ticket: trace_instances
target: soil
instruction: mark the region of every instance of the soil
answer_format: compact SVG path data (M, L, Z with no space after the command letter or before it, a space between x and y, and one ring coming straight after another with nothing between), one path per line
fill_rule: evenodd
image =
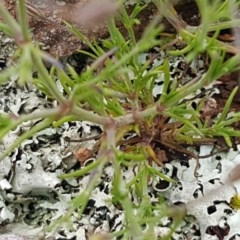
M35 40L41 43L43 50L47 50L51 54L55 56L64 56L69 55L75 52L79 49L86 47L83 42L82 42L70 32L68 28L61 22L64 20L71 23L86 36L91 42L108 36L108 32L106 24L103 20L90 27L81 23L81 19L78 19L76 12L87 6L89 1L83 0L71 0L61 1L61 4L57 4L56 0L47 1L45 0L40 2L36 0L29 1L35 9L41 13L42 17L30 15L29 22L32 29L33 36ZM192 1L181 1L181 4L176 5L176 10L180 17L190 25L195 26L199 25L199 19L196 4ZM149 23L152 17L157 14L157 10L154 4L150 4L139 14L140 25L135 26L135 32L137 37L140 38L145 28ZM5 5L15 17L16 15L15 8L16 0L4 0ZM175 29L165 20L163 20L166 32L176 33ZM120 23L119 26L126 36L126 30ZM132 12L133 6L129 4L128 9L128 13Z

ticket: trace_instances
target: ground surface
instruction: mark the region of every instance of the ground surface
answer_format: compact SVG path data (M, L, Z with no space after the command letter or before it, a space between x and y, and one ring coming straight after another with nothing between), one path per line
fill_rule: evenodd
M0 240L8 239L86 239L94 233L120 230L123 226L123 212L107 200L111 198L110 189L114 171L111 165L106 166L102 178L94 192L81 220L75 214L72 219L72 227L64 226L61 231L53 232L47 232L43 227L55 220L67 211L69 200L87 187L89 176L61 182L57 177L61 173L74 169L78 169L80 165L75 154L78 149L84 147L90 147L96 142L92 140L81 144L66 142L66 137L74 139L101 133L101 128L88 122L65 123L62 127L55 129L50 128L40 132L32 139L27 141L9 157L0 163L0 224ZM239 140L235 139L233 148L207 158L200 159L201 166L198 172L200 177L196 179L193 173L196 163L194 159L190 159L182 154L173 153L166 166L165 170L156 165L156 169L177 180L178 184L169 184L159 178L149 182L149 194L153 202L163 195L169 204L180 203L188 203L188 214L174 235L172 239L223 239L235 240L240 239L240 213L230 207L229 203L236 191L240 192L240 186L224 188L223 184L231 170L240 163L240 153ZM31 86L27 89L18 88L14 77L0 89L0 112L17 114L39 111L45 106L54 106L54 102L49 103L44 96ZM238 83L238 72L219 79L219 83L201 91L217 101L214 115L221 111L231 91ZM206 58L202 57L198 62L197 67L186 65L184 57L169 57L172 68L171 76L177 77L184 73L186 78L192 78L196 71L204 73L207 67ZM72 41L73 45L61 45L63 38L57 39L53 37L56 41L51 40L45 43L53 54L59 53L70 54L75 48L82 47L81 43ZM0 63L1 68L6 67L14 48L13 41L2 34L0 41L1 48ZM188 3L184 8L179 7L178 10L191 25L198 24L197 12L192 3ZM45 20L34 20L36 39L41 41L41 31L38 24L44 24L44 31L48 31L52 27L57 31L52 34L66 34L62 27L56 29L56 23L44 23ZM5 138L0 147L1 151L9 146L18 137L20 133L27 130L33 123L27 123L11 133ZM167 218L155 230L159 238L169 231L171 220ZM203 145L196 149L190 149L200 155L206 155L216 150L214 146L207 146ZM125 178L130 180L136 173L134 164L130 167L122 170ZM76 54L62 60L75 66L81 58ZM159 55L152 64L161 64L167 52L154 49ZM162 82L160 78L156 83L153 93L156 98L161 92ZM231 111L239 111L239 97L235 96ZM148 53L139 56L139 61L146 61ZM87 160L82 167L90 161L95 161L94 157ZM13 1L6 1L10 8ZM212 193L206 198L202 199L208 192ZM58 45L63 49L57 52ZM74 4L74 1L69 1L69 5ZM142 17L146 19L147 13ZM189 9L193 10L189 15ZM199 93L199 98L203 97Z

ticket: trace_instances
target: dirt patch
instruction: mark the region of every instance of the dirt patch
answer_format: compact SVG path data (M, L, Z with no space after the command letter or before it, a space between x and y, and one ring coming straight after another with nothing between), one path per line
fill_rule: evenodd
M81 11L81 9L85 9L89 1L83 0L79 1L73 0L67 0L59 2L55 1L45 1L30 0L30 13L29 23L31 27L34 39L42 44L43 50L46 50L54 56L63 56L70 55L78 49L84 48L86 46L81 41L70 32L63 22L63 20L73 23L75 27L81 31L91 42L98 39L103 38L108 36L108 31L106 23L104 21L99 23L94 24L94 26L89 27L77 20L77 11ZM175 6L177 11L184 21L185 21L190 25L199 25L199 19L196 4L192 1L183 1L187 3ZM157 12L157 10L154 4L149 4L139 15L140 24L135 26L135 32L137 37L140 38L145 28L149 23L152 18ZM15 9L16 0L4 0L5 5L14 16L16 16ZM175 29L165 20L163 20L166 32L175 32ZM126 35L126 29L119 23L120 30ZM129 13L133 11L133 6L129 5L127 10Z

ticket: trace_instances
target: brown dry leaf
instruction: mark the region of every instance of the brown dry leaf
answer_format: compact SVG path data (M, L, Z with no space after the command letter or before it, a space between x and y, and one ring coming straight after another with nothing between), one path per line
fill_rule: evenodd
M226 41L231 42L236 40L236 37L232 34L222 34L218 36L218 39L222 41Z
M211 122L212 117L217 113L219 109L218 110L217 102L214 98L210 98L206 100L202 109L201 110L201 118L204 122L208 122L209 125Z
M78 161L82 164L84 164L84 162L92 156L92 151L89 149L85 147L81 147L83 148L80 148L76 151L75 151L74 155Z
M163 163L168 162L168 158L166 154L166 151L164 150L159 149L161 148L156 148L155 150L157 158L160 159L161 162Z

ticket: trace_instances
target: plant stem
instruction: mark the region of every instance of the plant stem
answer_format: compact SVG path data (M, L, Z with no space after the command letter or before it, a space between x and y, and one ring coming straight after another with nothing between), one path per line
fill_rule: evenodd
M45 119L40 123L37 125L36 125L16 139L14 143L9 147L8 146L7 150L0 155L0 161L4 159L6 157L16 148L25 140L29 138L35 134L36 133L46 128L52 123L52 119Z
M1 14L4 20L5 20L7 25L9 26L9 28L11 35L15 40L19 38L19 35L21 35L21 28L17 23L15 19L13 17L6 9L2 3L0 1L0 16Z
M27 42L31 40L31 36L29 30L28 20L26 6L25 0L19 0L18 2L18 6L17 8L19 16L19 20L22 31L22 35L23 35L24 42Z
M45 67L40 56L41 56L40 51L39 49L34 49L32 52L32 57L36 67L39 72L39 74L41 77L42 81L44 81L46 86L48 90L58 102L63 104L67 102L67 100L66 100L58 89L56 85L53 81L53 80L49 75L46 68Z
M55 109L51 109L43 110L40 112L33 113L25 115L18 116L16 120L11 122L11 124L5 128L3 129L1 129L0 139L2 139L7 133L23 123L23 122L32 121L38 119L53 118L59 114L60 110L61 109L57 108Z
M79 120L89 121L100 125L104 125L109 123L113 121L112 120L110 117L107 117L101 116L97 114L92 111L86 110L82 108L78 107L75 105L74 105L71 110L71 114L75 115Z
M153 117L159 112L157 108L157 104L154 104L154 106L144 109L146 110L138 111L121 116L114 118L115 122L118 128L119 127L125 126L131 124L135 122L143 119L150 116Z

